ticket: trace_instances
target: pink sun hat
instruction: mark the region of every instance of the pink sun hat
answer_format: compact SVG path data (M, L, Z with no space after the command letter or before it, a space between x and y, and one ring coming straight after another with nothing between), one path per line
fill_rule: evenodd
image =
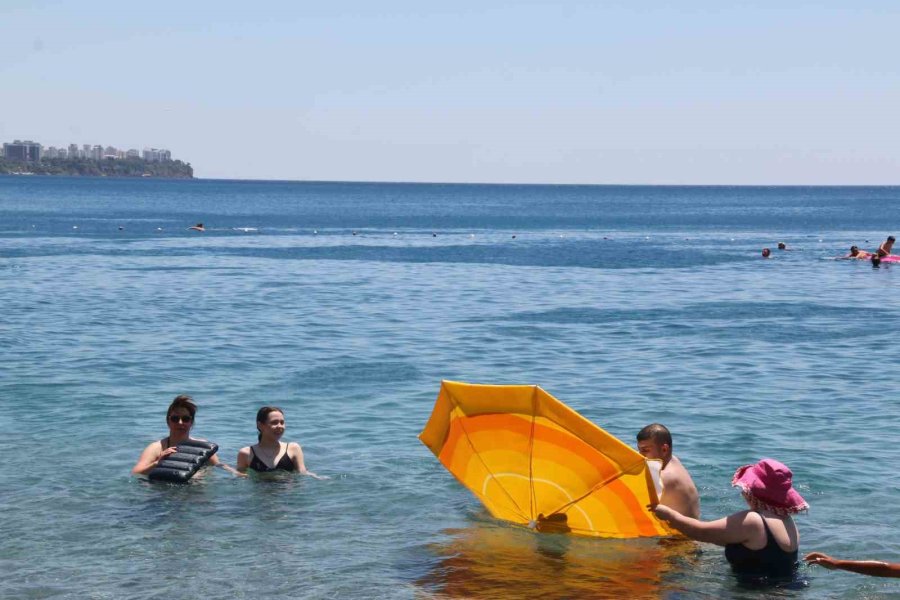
M780 515L791 513L798 513L809 508L808 504L792 486L792 472L787 466L776 460L765 457L756 464L743 466L737 469L732 481L732 486L740 487L751 503Z

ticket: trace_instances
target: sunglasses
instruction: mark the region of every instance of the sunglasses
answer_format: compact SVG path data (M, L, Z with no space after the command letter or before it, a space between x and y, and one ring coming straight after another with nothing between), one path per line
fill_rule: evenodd
M169 418L170 422L175 423L190 423L193 421L193 417L189 415L170 415Z

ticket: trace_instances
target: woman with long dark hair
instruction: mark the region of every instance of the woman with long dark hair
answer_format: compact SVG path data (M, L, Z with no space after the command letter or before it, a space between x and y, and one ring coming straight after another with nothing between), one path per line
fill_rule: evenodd
M265 406L260 408L257 414L258 443L241 449L238 454L237 461L237 469L241 472L245 472L248 468L258 472L289 471L311 476L318 479L324 479L306 469L302 448L298 443L281 441L286 428L284 412L280 408L273 406Z

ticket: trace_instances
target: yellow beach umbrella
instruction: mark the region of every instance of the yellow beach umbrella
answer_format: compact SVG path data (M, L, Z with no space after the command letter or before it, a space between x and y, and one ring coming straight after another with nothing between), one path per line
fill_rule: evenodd
M672 532L646 509L647 505L657 503L661 488L659 475L661 461L646 459L630 447L586 419L539 387L522 385L483 385L443 381L431 416L419 438L451 473L480 500L494 517L545 531L569 532L590 536L624 538L668 535Z

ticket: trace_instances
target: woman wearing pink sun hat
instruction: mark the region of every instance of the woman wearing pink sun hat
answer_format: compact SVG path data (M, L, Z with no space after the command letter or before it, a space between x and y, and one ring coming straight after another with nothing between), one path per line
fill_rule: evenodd
M740 488L749 508L715 521L702 521L687 517L663 505L652 507L657 517L692 539L724 546L726 558L737 573L781 576L791 574L797 565L799 541L799 533L791 515L808 509L808 504L792 486L792 471L777 460L765 458L755 464L739 467L732 480L732 485Z

